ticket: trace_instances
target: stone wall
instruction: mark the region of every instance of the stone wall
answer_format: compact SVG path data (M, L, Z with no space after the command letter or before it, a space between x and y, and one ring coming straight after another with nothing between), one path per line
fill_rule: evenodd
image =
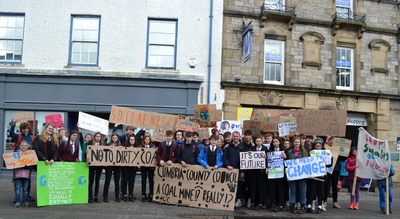
M357 5L355 9L355 13L366 14L366 23L368 27L383 28L394 30L397 30L397 26L396 24L400 22L400 18L397 18L399 10L397 5L389 4L384 2L380 3L372 1L357 1Z

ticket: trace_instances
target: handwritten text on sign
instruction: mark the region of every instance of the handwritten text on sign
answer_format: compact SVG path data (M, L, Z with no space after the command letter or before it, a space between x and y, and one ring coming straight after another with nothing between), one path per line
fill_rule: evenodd
M332 155L332 154L330 150L313 150L311 154L311 156L322 156L326 165L331 165Z
M157 163L156 156L156 149L148 148L139 148L121 147L117 146L113 147L107 146L88 146L87 163L91 166L136 166L151 167L155 167Z
M297 133L297 127L296 122L292 122L288 123L284 123L278 124L279 134L280 137L291 135L296 135Z
M334 138L333 141L332 147L333 147L339 150L339 156L348 157L349 154L352 141L352 140L341 138Z
M179 164L171 164L173 165L158 166L155 173L154 196L153 200L162 203L177 205L183 205L201 208L234 211L236 191L238 180L238 169L230 170L223 168L217 168L219 169L210 168L206 169L199 165L188 165L185 169Z
M282 156L282 152L269 152L268 154L267 152L268 171L269 171L268 175L268 179L283 178L284 176L284 161Z
M19 152L3 154L3 158L6 165L7 169L13 169L22 167L27 166L35 165L38 163L38 159L35 151L33 150L28 150L24 152Z
M301 158L297 159L285 160L285 165L287 168L287 176L288 180L296 180L303 179L311 177L316 177L325 175L327 173L325 164L322 156L312 156L310 157Z
M247 152L241 152L240 155L240 168L241 170L248 169L266 169L266 162L265 164L266 159L266 155L264 151L251 151Z
M80 129L81 128L89 130L96 132L98 131L102 133L103 134L107 134L107 133L109 130L109 121L100 118L83 112L79 112L78 121Z
M56 162L52 165L47 165L42 161L38 162L37 181L37 206L73 204L76 203L88 203L88 185L89 181L88 176L89 169L86 163L80 162Z
M308 135L318 135L322 136L326 135L337 136L345 136L346 128L346 121L347 111L331 110L298 110L297 125L297 129L298 133L302 133Z

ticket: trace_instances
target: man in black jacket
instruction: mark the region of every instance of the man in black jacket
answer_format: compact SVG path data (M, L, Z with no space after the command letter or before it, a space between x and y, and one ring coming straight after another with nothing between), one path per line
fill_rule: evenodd
M140 145L145 133L145 128L143 128L137 132L135 136L134 134L135 128L134 126L127 126L126 129L126 133L125 135L121 135L119 136L121 145L123 145L128 138L129 140L129 136L133 136L133 134L136 138L136 145ZM112 133L118 132L117 131L117 127L121 124L117 123L114 127L112 131Z
M176 162L177 160L177 163L181 163L183 167L187 167L187 164L194 165L194 164L198 164L197 159L197 157L200 152L199 148L198 147L193 141L192 143L192 132L186 131L185 134L185 143L180 146L178 150Z

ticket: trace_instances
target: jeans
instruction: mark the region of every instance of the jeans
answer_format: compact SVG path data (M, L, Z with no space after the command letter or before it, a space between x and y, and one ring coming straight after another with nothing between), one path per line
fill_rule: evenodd
M379 189L379 194L380 208L386 208L385 204L386 202L386 186L380 186ZM392 197L393 199L392 187L389 187L389 208L393 207L392 206Z
M295 204L296 202L296 193L299 193L300 197L300 203L302 204L306 204L306 185L307 179L303 179L299 180L289 181L290 193L290 200L292 204ZM298 192L297 189L297 185L298 187Z
M16 203L20 203L20 194L21 188L22 186L23 194L23 201L24 203L28 203L28 190L29 182L30 180L26 178L16 178L18 179L14 179L14 183L15 197L15 201Z

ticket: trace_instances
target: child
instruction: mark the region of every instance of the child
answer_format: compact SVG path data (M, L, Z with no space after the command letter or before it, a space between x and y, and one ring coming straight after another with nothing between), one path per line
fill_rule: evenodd
M187 164L193 165L198 164L197 161L197 155L198 155L200 151L198 147L192 141L192 133L188 131L186 131L185 134L185 143L180 146L177 155L177 163L181 163L183 167L187 167Z
M265 146L269 149L272 142L272 134L268 133L266 134L265 135L265 142L262 144Z
M177 144L176 142L172 141L173 137L173 133L171 130L167 130L166 133L166 141L163 141L158 148L157 153L157 159L158 163L162 166L164 166L165 162L168 165L170 165L176 162L177 150L178 145Z
M224 143L225 147L224 145L223 149L224 150L228 147L232 140L232 137L230 132L225 132L224 135Z
M381 179L383 180L378 180L377 185L378 183L379 191L380 210L380 211L382 214L386 214L385 208L386 198L386 179ZM392 178L391 176L395 175L395 171L393 165L391 164L389 177L388 182L389 180L389 187L388 185L389 191L389 213L392 214L392 201L393 197L392 188L393 183L392 182Z
M89 166L89 198L88 202L91 203L100 203L98 197L100 182L100 178L102 173L103 167L101 166ZM93 137L93 140L89 141L88 145L100 146L104 146L102 134L100 132L96 132ZM95 181L95 195L93 199L93 184ZM85 151L84 156L86 159L86 155L88 152L88 148L87 150L85 146Z
M222 148L223 144L223 140L222 140L218 138L217 140L217 144L216 145L221 148ZM210 140L211 142L211 139Z
M129 136L135 136L137 141L135 142L138 144L140 144L142 139L145 132L145 129L143 128L136 133L136 135L134 134L135 128L134 126L126 126L126 134L119 136L120 143L123 144L128 140ZM118 127L120 124L118 123L116 124L115 124L113 129L112 132L113 133L117 133Z
M123 174L124 174L122 187L123 199L126 202L130 201L133 202L135 201L135 197L133 196L134 186L136 176L137 168L136 166L125 166L127 167L122 167ZM125 142L124 147L127 148L132 148L136 147L136 137L134 136L129 136ZM129 189L129 199L127 196L127 186ZM129 186L128 184L129 181Z
M182 146L183 143L184 145L183 132L182 130L177 130L175 133L174 137L175 141L178 145L179 147Z
M154 176L155 168L153 167L140 167L141 172L141 176L142 182L141 180L142 190L142 200L140 201L144 202L146 199L146 181L148 177L149 185L149 194L147 198L148 202L152 202L154 185ZM156 148L152 143L151 137L147 135L143 138L143 140L140 146L142 148L148 149L149 148Z
M355 197L352 192L354 179L356 176L354 175L355 173L355 169L358 168L358 163L356 166L356 159L358 151L356 147L352 147L350 151L345 168L349 173L348 176L349 186L350 188L351 204L348 209L351 209L358 210L359 206L359 194L361 181L365 179L359 178L357 176L356 180L357 180L355 190Z
M223 166L223 162L222 157L223 159L223 153L221 147L217 147L217 136L214 135L210 137L210 146L206 147L202 150L200 152L197 157L197 160L199 164L203 166L207 169L210 166L216 168L218 168Z
M202 143L204 146L205 147L209 146L210 144L210 140L208 138L204 138L206 139L203 139Z
M274 212L280 212L282 209L284 205L284 192L283 188L284 182L283 178L278 178L276 179L268 179L269 191L269 195L271 203L272 206L270 210ZM271 152L281 152L283 159L286 159L286 155L284 151L284 149L279 139L280 138L275 137L272 141L272 145L269 150Z
M205 145L203 145L201 140L199 140L199 136L198 132L192 132L192 140L195 145L200 149L198 150L202 150L204 147L205 149ZM207 142L204 144L208 144Z
M288 182L286 174L284 176L283 190L284 188L284 195L285 205L283 210L288 210L290 205L289 192L289 182ZM283 143L284 148L285 152L286 155L291 148L292 150L292 142L290 140L286 139Z
M59 148L59 155L60 161L67 162L75 162L79 161L79 143L76 141L78 137L78 132L74 130L72 130L69 135L69 136L68 140L63 142L61 146Z
M20 195L21 187L23 192L23 196L22 200L25 206L25 207L29 207L28 196L28 189L30 178L30 174L32 167L28 166L27 166L15 169L14 170L14 179L15 201L15 206L16 208L20 207L20 200L21 196ZM22 140L19 145L19 149L18 152L23 152L27 151L30 146L28 142L24 140Z
M119 197L120 185L119 180L120 182L120 167L116 166L112 166L112 167L109 166L105 168L106 170L106 176L103 193L103 201L105 202L109 202L108 198L108 194L111 178L113 172L114 174L114 181L116 202L120 202L121 201ZM122 147L119 140L119 135L116 133L112 133L111 138L111 140L109 144L110 147L118 146L122 148Z
M54 126L50 123L47 123L44 127L40 135L35 139L33 147L36 153L39 160L40 161L45 161L46 165L51 165L56 161L58 160L59 148L58 142L59 142L58 138L54 133L53 135L54 130Z

